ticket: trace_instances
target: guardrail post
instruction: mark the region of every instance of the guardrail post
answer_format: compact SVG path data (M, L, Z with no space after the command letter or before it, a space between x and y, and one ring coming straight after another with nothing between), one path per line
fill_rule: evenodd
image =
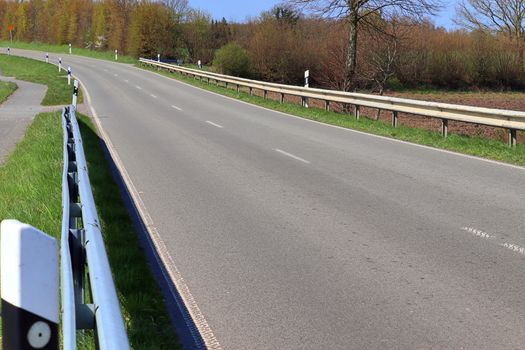
M376 121L379 120L381 111L381 109L377 109L375 116L375 119Z
M398 125L398 112L396 111L392 111L392 125L395 129Z
M516 147L517 143L517 130L515 129L509 129L508 133L509 137L509 138L508 142L510 147Z
M253 95L253 91L252 87L249 87L249 95L252 96Z
M325 100L325 111L330 111L330 102L329 100Z
M267 90L263 90L263 97L266 101L267 98L267 95L268 91Z
M360 107L359 105L355 105L354 108L354 114L357 120L361 119L360 118Z
M58 350L59 342L59 261L58 244L55 239L29 225L13 220L4 220L1 224L1 232L0 243L1 271L2 341L4 350L15 350L38 349Z
M280 103L283 104L284 102L285 95L286 94L282 93L280 95Z
M236 86L236 91L239 92L240 92L240 86L238 83Z
M443 119L441 120L442 122L442 135L443 137L447 137L448 135L448 119Z

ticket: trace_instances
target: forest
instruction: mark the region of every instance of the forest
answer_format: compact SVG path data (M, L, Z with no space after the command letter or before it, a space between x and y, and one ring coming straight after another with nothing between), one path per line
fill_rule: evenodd
M506 22L497 26L491 25L490 17L483 23L483 13L475 13L477 3L484 1L490 4L501 0L470 0L458 8L458 15L462 20L461 29L449 30L435 26L428 18L440 5L423 0L377 0L363 1L367 6L360 8L349 8L346 1L331 1L340 4L340 8L321 8L323 1L307 0L290 0L258 16L239 23L228 22L225 18L216 19L204 11L190 7L187 0L143 1L128 0L36 0L22 1L0 0L0 31L2 40L67 44L98 50L114 50L137 57L155 57L159 52L164 59L178 59L193 64L200 60L211 69L224 73L288 84L303 84L305 69L311 70L311 86L352 91L356 90L380 93L387 89L431 88L465 90L483 89L500 90L522 90L525 85L523 50L523 16L512 30Z

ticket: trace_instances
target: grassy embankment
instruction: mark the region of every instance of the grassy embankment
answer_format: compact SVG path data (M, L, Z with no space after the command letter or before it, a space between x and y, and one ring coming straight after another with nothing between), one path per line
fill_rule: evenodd
M17 89L17 85L15 83L11 82L0 81L0 104L6 101L11 94Z
M10 55L1 54L0 57L0 71L2 75L12 77L21 80L47 85L48 89L46 94L42 102L42 105L50 106L67 104L71 102L73 87L67 85L67 74L63 69L60 74L56 66L42 62L26 58ZM79 103L82 103L82 93L80 90L79 95Z
M131 344L134 349L179 349L177 337L168 316L162 294L149 268L131 219L123 202L93 125L88 117L78 116L94 195L111 266ZM0 168L0 220L12 218L28 223L59 239L61 226L61 216L62 137L60 112L39 114L27 130L24 138ZM21 58L9 57L9 65L24 65L28 70L24 76L41 81L52 80L46 72L45 63ZM56 103L65 104L71 99L71 91L68 87L47 95L46 100L50 95ZM94 349L92 338L85 337L79 349ZM55 81L48 86L57 88L60 84L67 85L55 71ZM3 55L0 59L0 69L4 69L6 59ZM44 75L39 78L38 71Z
M222 86L211 85L180 74L154 68L139 63L138 66L201 88L246 102L281 112L320 122L369 133L433 147L481 157L519 165L525 165L525 144L519 144L514 148L508 147L506 143L481 137L450 134L447 138L443 138L439 132L419 129L403 125L393 128L389 122L377 121L364 117L358 120L352 116L314 108L304 108L297 104L287 103L280 104L279 101L265 99L259 96L252 96L244 91L238 92L231 87L227 89Z
M24 42L16 41L12 42L8 41L0 41L0 47L7 47L31 50L34 50L52 53L62 53L66 57L69 53L69 45L55 45L38 42ZM72 54L111 61L115 61L114 51L102 51L87 49L86 48L72 47ZM130 56L118 54L118 62L125 63L136 63L137 59Z

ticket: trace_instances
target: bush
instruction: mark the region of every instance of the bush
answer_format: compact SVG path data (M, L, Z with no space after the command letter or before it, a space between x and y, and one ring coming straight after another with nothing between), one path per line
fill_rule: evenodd
M243 77L248 77L250 73L250 61L247 52L239 44L232 42L217 50L213 61L213 65L219 73Z

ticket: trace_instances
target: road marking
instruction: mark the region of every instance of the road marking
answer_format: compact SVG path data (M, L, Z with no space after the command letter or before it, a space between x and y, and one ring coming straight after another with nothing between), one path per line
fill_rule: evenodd
M106 73L108 70L104 68L105 69L103 69Z
M214 126L218 128L222 128L224 127L220 125L210 121L206 121L206 123L207 123Z
M150 96L156 99L158 98L156 95L152 94L150 94Z
M182 109L174 105L171 106L171 107L177 110L182 111Z
M118 74L114 74L115 77L118 77Z
M129 83L129 80L125 79L124 78L124 82Z
M329 124L314 120L309 119L288 113L275 110L236 99L232 97L226 96L219 93L204 89L176 79L165 76L159 73L138 68L136 68L162 78L209 94L211 94L256 108L279 114L285 116L294 118L305 122L317 124L322 126L341 130L374 138L378 138L388 142L401 143L409 146L413 146L431 151L438 152L460 157L479 161L491 164L515 169L525 171L525 166L516 165L479 157L439 148L428 146L393 138L369 133L357 130L347 128L336 125Z
M142 90L142 88L140 86L136 85L135 87L140 90Z
M502 243L501 246L508 249L523 255L525 255L525 248L514 244L508 243Z
M462 227L461 229L467 232L471 233L475 236L480 238L491 239L495 238L494 236L489 234L489 233L476 229L472 227Z
M302 158L294 155L285 151L276 148L276 149L273 150L275 151L289 157L307 164L311 164L310 163L309 161Z

